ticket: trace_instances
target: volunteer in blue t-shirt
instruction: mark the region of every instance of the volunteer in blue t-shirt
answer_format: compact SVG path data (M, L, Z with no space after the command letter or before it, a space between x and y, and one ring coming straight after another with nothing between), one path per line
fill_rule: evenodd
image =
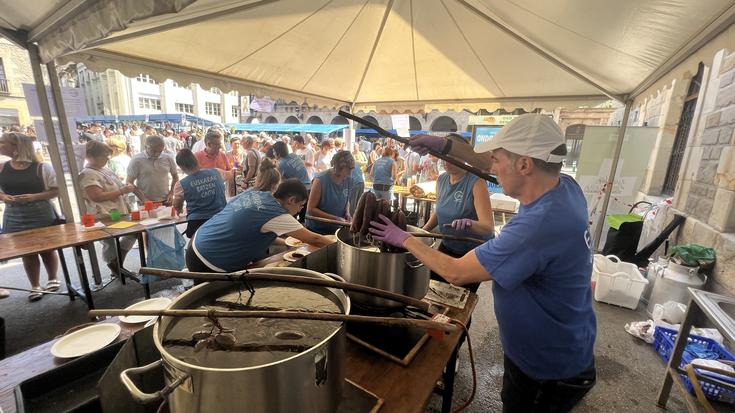
M302 159L297 154L289 153L287 145L283 141L279 141L273 144L272 148L278 167L283 179L295 178L305 185L307 192L310 191L311 183L308 172ZM303 223L306 215L306 208L304 207L298 214L299 218L298 220Z
M351 217L348 209L350 192L353 185L352 172L355 167L355 161L351 153L347 151L338 151L331 159L329 169L317 174L313 181L306 209L309 216L334 220L350 221ZM320 234L334 234L340 226L307 219L306 224L307 228Z
M593 351L596 334L596 320L592 305L591 282L592 260L586 202L580 187L570 176L560 174L562 160L566 154L565 138L551 117L539 114L526 114L518 117L503 128L493 139L478 146L473 154L472 146L433 136L420 136L411 140L412 149L425 153L429 149L461 159L481 169L491 168L506 194L520 200L519 214L503 227L499 235L457 259L432 249L381 217L382 222L372 222L374 238L407 249L427 266L450 282L457 285L492 280L495 312L504 353L504 376L501 397L505 412L568 412L593 387L596 377Z
M450 163L444 163L445 172L439 176L436 186L436 205L423 229L429 231L435 230L442 234L471 237L489 240L494 236L494 218L487 186L485 181ZM470 242L444 239L437 250L458 259L475 248L478 244ZM458 143L465 143L464 139L454 133L446 137ZM463 285L472 292L476 292L479 286L479 282ZM432 271L431 278L441 280L440 276Z
M393 150L387 146L383 151L382 156L375 161L371 170L371 176L373 180L373 191L375 194L377 199L384 199L392 201L392 187L397 175L397 168L396 164L393 160Z
M276 241L278 236L287 235L314 246L321 247L331 243L330 239L307 230L292 216L302 209L307 199L306 187L296 179L289 179L280 183L275 192L258 191L254 188L241 193L230 200L223 210L214 216L198 229L188 247L186 254L186 265L190 272L232 272L241 270L254 261L265 257L269 246ZM279 244L286 245L279 238Z
M226 204L224 180L233 178L231 172L218 169L201 169L195 156L190 149L180 149L176 155L176 163L187 176L176 183L174 189L173 207L178 211L183 211L184 202L186 203L187 213L187 227L184 234L191 238L200 226L204 224L207 220L222 210Z

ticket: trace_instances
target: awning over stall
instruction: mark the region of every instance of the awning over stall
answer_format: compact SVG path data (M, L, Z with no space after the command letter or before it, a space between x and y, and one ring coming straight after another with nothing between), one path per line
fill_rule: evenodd
M267 123L260 123L256 124L248 123L238 123L234 124L227 124L226 127L231 128L237 131L266 132L300 133L316 133L327 134L339 131L349 127L349 125L343 124L334 125L330 124L289 124Z

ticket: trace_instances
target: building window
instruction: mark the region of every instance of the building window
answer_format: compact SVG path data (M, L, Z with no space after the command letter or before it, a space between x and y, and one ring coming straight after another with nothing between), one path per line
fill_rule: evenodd
M139 74L136 78L137 81L147 83L153 84L157 84L157 82L148 75L146 74Z
M159 99L151 98L139 97L139 108L144 109L150 109L161 110L161 100Z
M176 112L186 113L193 114L194 112L194 108L193 104L175 103L175 108Z
M0 93L9 93L9 87L7 82L7 78L5 73L4 66L2 58L0 58Z
M221 90L220 89L216 87L213 87L208 90L212 93L218 94L221 94Z
M209 102L205 102L205 114L209 115L220 116L221 116L221 105L218 103Z
M237 118L239 118L240 114L240 110L239 106L235 105L234 105L231 107L232 111L232 117Z
M691 80L677 128L671 153L662 189L662 194L667 195L673 195L675 191L677 181L684 154L691 125L693 119L699 93L703 77L704 65L700 61L698 71Z

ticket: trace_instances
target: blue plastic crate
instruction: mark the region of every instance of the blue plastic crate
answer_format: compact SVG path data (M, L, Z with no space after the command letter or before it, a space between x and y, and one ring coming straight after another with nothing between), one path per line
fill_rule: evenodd
M675 344L676 337L678 332L672 329L661 327L656 327L654 334L654 341L653 346L665 363L668 363ZM687 348L693 345L701 346L705 348L719 359L735 361L735 357L726 349L714 340L707 338L690 334L688 338ZM735 391L700 381L703 392L708 399L730 404L735 404ZM729 378L703 371L700 374L709 376L730 384L735 385L735 378ZM680 366L682 368L697 357L685 349ZM693 394L693 387L687 375L681 373L682 380L689 392Z

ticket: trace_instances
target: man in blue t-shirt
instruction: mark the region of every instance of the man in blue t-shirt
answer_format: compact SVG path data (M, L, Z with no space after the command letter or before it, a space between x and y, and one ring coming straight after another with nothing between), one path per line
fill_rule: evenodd
M473 147L434 136L422 136L412 139L411 147L420 153L432 150L464 160L496 175L506 194L519 200L521 204L518 215L505 225L499 235L459 258L444 255L412 237L385 219L381 222L372 221L374 238L407 249L431 269L454 285L493 280L494 306L504 353L504 377L501 395L505 412L568 412L593 387L596 377L593 351L596 334L596 318L593 310L590 280L592 265L586 201L579 186L570 176L560 174L561 163L566 153L565 138L550 116L530 114L518 117L503 128L491 141Z

